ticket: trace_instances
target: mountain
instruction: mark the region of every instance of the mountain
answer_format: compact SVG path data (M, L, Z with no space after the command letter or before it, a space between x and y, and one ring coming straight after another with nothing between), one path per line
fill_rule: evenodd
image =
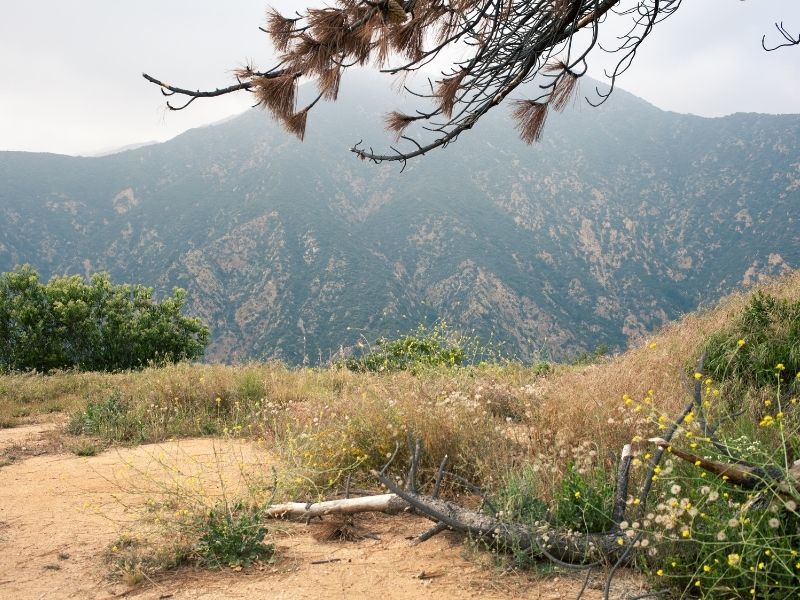
M109 271L115 281L141 282L163 291L179 285L189 291L189 310L211 324L213 339L207 358L222 361L273 357L295 363L325 361L338 349L443 318L459 330L504 343L507 351L524 359L568 356L601 344L620 349L632 338L738 286L800 265L800 115L743 114L711 119L665 112L621 90L599 109L577 104L564 115L550 115L541 143L530 147L520 142L503 106L448 148L409 163L402 174L398 164L374 165L357 160L346 149L361 138L377 146L390 142L381 125L382 115L409 102L362 74L345 80L338 103L321 105L311 113L305 143L292 139L257 109L220 124L190 131L172 140L108 156L87 158L16 152L0 152L0 271L27 261L44 275Z

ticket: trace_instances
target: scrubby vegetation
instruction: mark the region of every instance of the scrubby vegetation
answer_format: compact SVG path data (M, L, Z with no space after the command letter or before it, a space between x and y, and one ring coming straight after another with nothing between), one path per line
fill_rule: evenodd
M199 539L194 548L202 565L214 568L248 566L255 561L268 560L274 552L274 545L263 543L267 532L263 512L260 508L241 501L237 501L232 504L223 503L209 510L198 524L199 530Z
M0 376L1 420L27 419L41 411L61 410L71 413L70 431L109 442L134 443L197 435L264 440L281 465L271 485L278 498L322 499L341 490L347 482L374 486L371 470L379 468L398 447L393 472L404 474L410 459L409 439L419 439L424 450L420 481L431 481L444 454L450 458L449 470L485 489L500 518L582 534L611 532L639 568L650 575L655 590L669 590L683 596L790 598L800 583L798 492L790 472L800 441L797 353L800 277L796 274L754 293L732 295L713 310L692 314L649 338L641 346L616 357L594 357L591 364L528 367L512 363L452 367L457 361L392 363L389 357L415 355L417 346L405 339L375 364L393 365L391 369L289 369L279 364L255 364L229 367L184 364L124 373L11 374ZM229 513L204 510L209 520L195 531L192 549L219 547L218 565L260 559L265 537L257 526L259 505L248 499L227 504L248 509ZM629 492L621 522L611 520L620 448L633 443ZM738 465L755 473L750 490L703 468L708 460ZM664 454L650 438L674 433ZM452 498L466 491L453 479L446 491ZM429 346L419 353L434 357L443 347ZM704 367L695 373L694 361L705 353ZM273 496L261 493L261 503Z
M208 342L209 330L199 320L181 315L186 292L175 289L173 296L158 302L153 299L153 290L140 285L113 285L107 274L95 274L88 283L79 276L54 277L46 284L40 282L38 273L26 265L0 276L0 370L32 370L47 372L56 369L76 368L81 370L106 371L141 368L152 363L172 363L201 357Z
M756 291L747 305L728 327L711 336L706 346L707 357L706 364L709 372L715 379L738 384L744 387L768 387L774 385L777 376L783 385L791 382L800 371L800 300L793 301L786 298L780 298L762 291ZM781 369L775 371L780 363Z
M438 367L453 367L460 366L466 361L466 353L463 345L449 336L446 324L440 323L429 329L421 324L415 331L395 339L380 338L376 341L374 350L371 348L362 354L346 359L343 364L352 371L361 372L411 371L416 372L423 368Z

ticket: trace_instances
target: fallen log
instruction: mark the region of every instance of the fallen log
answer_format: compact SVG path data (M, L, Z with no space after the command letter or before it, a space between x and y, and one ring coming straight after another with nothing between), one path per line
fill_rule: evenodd
M547 522L528 524L504 521L492 515L469 509L438 497L447 457L443 460L437 475L433 495L420 494L416 485L416 464L420 459L419 440L413 446L409 439L409 447L414 448L411 468L405 489L385 474L397 451L381 471L371 472L390 493L309 503L292 502L269 506L263 515L268 518L287 519L307 521L331 515L347 516L367 512L377 512L393 515L412 512L432 520L434 525L415 538L412 544L423 542L448 529L490 546L528 554L533 558L544 558L566 567L587 568L601 564L627 562L633 554L631 546L634 542L624 537L618 526L624 512L631 455L630 444L623 447L614 504L614 528L609 532L584 534L557 529ZM485 498L481 490L474 488L474 492Z
M393 493L357 498L343 499L313 503L291 502L271 506L263 513L267 518L304 520L333 515L351 515L367 512L377 512L393 515L412 511L437 523L436 533L450 529L492 546L511 550L528 552L534 557L542 557L572 566L584 567L611 560L618 555L622 548L618 534L571 534L555 530L548 524L530 528L520 524L505 522L491 516L467 509L446 500L401 489L386 477L384 484L390 484Z
M308 520L314 518L318 518L328 515L350 515L367 512L379 512L392 515L409 510L411 505L394 494L386 494L326 501L312 503L292 502L274 505L267 508L264 514L267 518L302 520Z
M450 529L491 546L518 552L527 552L532 558L542 557L567 567L584 568L615 560L627 545L617 532L583 534L558 530L545 522L531 526L513 522L507 522L486 514L470 510L451 502L402 489L391 479L382 476L378 477L387 488L409 504L415 512L437 523L442 523Z

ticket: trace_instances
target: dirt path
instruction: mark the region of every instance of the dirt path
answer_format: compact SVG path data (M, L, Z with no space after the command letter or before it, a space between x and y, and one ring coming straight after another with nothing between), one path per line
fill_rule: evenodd
M13 449L18 448L25 452L32 448L42 446L44 442L49 441L49 435L57 429L58 424L54 422L28 425L7 429L0 429L0 455L4 454Z
M133 589L109 579L102 558L148 497L152 498L152 488L194 478L211 487L221 471L229 487L241 472L255 465L262 469L269 461L268 453L249 444L233 444L201 439L109 451L94 457L55 454L31 457L0 468L0 597L13 599L94 598L123 597L141 599L292 598L432 598L543 599L574 598L581 583L575 579L562 577L536 581L521 575L502 575L469 556L459 536L444 534L418 546L410 548L406 538L422 532L430 524L415 517L392 518L380 516L365 516L358 522L375 537L356 542L319 542L313 538L314 525L287 526L276 539L276 564L240 571L205 572L186 569L152 584ZM30 444L25 436L42 436L44 431L0 430L0 446ZM601 598L600 591L591 588L584 598ZM640 589L629 576L627 588Z

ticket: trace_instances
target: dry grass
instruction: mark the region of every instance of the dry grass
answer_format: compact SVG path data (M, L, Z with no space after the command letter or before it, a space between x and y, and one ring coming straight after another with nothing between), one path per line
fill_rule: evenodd
M608 451L615 451L653 423L622 409L621 397L626 393L639 400L652 390L652 405L660 414L675 415L688 399L690 385L686 376L708 335L726 326L746 304L750 293L740 292L726 298L715 308L693 313L668 326L624 354L587 366L557 366L545 376L537 369L513 364L389 374L354 373L339 369L289 369L279 364L213 365L182 365L116 374L76 373L0 375L0 422L12 426L55 411L72 412L114 396L124 410L125 431L108 430L105 437L126 442L156 441L176 437L222 434L259 437L273 444L285 463L294 486L323 492L341 484L347 472L366 474L383 463L399 443L400 447L395 473L403 473L408 457L407 436L419 437L425 450L424 475L429 476L446 453L454 470L484 484L491 484L513 467L545 458L560 469L574 460L569 450L589 441L607 468L614 467ZM800 298L800 272L761 286L771 294L795 300Z
M687 377L709 335L726 327L746 305L753 289L728 295L712 308L691 313L642 341L639 345L620 355L597 364L576 368L565 368L536 383L535 403L538 409L533 421L539 430L558 432L571 446L573 441L592 440L602 447L615 449L630 441L634 431L633 422L625 423L618 411L623 393L640 399L653 389L656 409L669 415L676 415L688 401L691 387ZM789 276L771 281L757 288L779 297L794 300L800 299L800 271Z

